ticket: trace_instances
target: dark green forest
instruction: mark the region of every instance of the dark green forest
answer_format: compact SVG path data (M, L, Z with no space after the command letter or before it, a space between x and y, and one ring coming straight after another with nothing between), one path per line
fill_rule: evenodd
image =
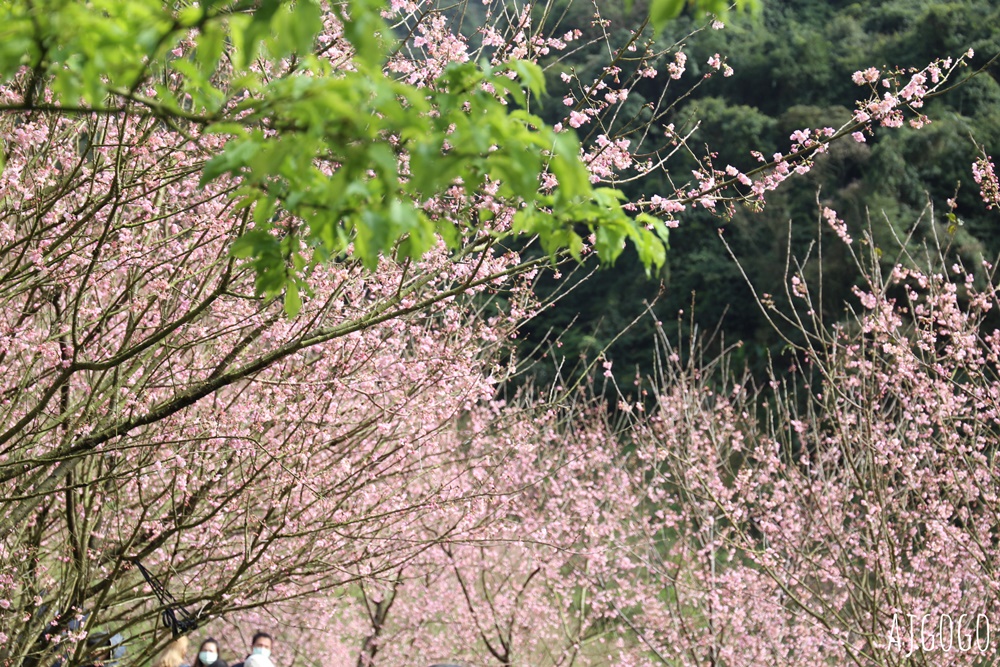
M547 359L535 369L547 377L553 357L564 359L564 373L606 350L621 386L630 387L637 370L643 377L652 373L655 319L659 319L671 337L684 340L695 325L702 333L717 330L727 343L744 341L735 360L760 373L769 358L781 359L783 343L761 312L722 239L729 244L758 291L773 294L778 307L787 307L783 273L790 254L801 259L822 234L822 263L813 250L805 275L818 277L822 268L824 318L839 319L850 302L856 271L831 229L818 224L818 202L839 212L856 240L869 229L882 262L891 266L901 240L921 221L908 243L916 251L934 231L957 250L964 264L982 273L981 259L994 261L1000 253L1000 211L986 211L969 169L979 146L994 155L1000 145L1000 66L994 62L981 74L929 102L924 110L933 122L922 128L881 129L865 143L837 141L809 174L788 181L759 213L741 207L729 218L699 210L681 213L679 228L672 231L667 269L649 279L634 257L624 256L613 269L599 270L533 322L524 335L523 356ZM954 82L960 82L1000 53L1000 4L987 0L942 3L923 0L851 2L764 0L758 13L731 13L723 30L703 30L686 39L706 19L686 15L668 25L657 46L683 42L692 81L698 79L712 53L724 54L736 75L709 79L693 89L677 87L678 101L667 120L682 129L701 123L689 142L692 147L711 146L716 165L753 166L752 149L766 154L788 150L790 133L804 127L839 126L848 120L862 91L850 81L852 72L872 66L922 67L934 59L976 50L970 67L955 73ZM598 75L608 47L597 44L548 63L549 95L539 112L548 122L557 123L565 113L559 72L574 70L583 81ZM671 192L669 174L690 174L694 161L678 153L665 174L621 185L631 198ZM593 4L565 0L543 18L558 28L579 27L593 37ZM613 43L623 44L645 8L637 1L628 15L600 3ZM645 79L628 100L637 107L661 94L666 78L662 56L656 79ZM586 264L567 277L542 282L545 294L556 293L597 267ZM644 302L652 303L652 313L621 333L644 310ZM950 220L946 200L955 197L957 205ZM549 344L561 335L560 347Z

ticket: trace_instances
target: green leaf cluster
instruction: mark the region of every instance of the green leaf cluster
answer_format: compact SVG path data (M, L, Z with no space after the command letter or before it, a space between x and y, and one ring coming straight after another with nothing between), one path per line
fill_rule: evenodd
M252 210L253 228L234 243L233 254L253 264L258 292L272 297L284 293L287 312L297 312L313 264L350 254L374 269L381 257L419 259L441 238L453 249L503 234L489 224L489 211L471 209L451 218L428 215L425 204L458 188L469 198L497 185L496 197L517 210L512 233L537 235L548 254L582 257L585 235L594 235L597 255L609 265L619 256L626 241L633 243L647 272L659 268L665 260L667 229L651 215L632 219L621 207L622 193L593 187L572 132L557 133L529 110L529 98L546 94L543 70L529 61L512 61L497 69L485 62L451 64L431 86L421 89L386 76L383 69L394 35L381 15L382 0L353 0L332 5L354 52L349 66L337 70L315 54L324 11L319 0L205 0L199 3L146 0L42 0L7 2L0 13L5 25L0 47L0 74L6 82L30 69L35 84L50 85L56 105L66 110L155 114L173 127L227 136L225 149L205 164L201 186L226 178L237 185L238 207ZM540 177L549 171L559 183L551 193L540 193ZM183 39L193 39L194 48L179 49Z
M735 5L736 9L741 12L747 10L758 11L760 7L760 0L728 0L651 0L649 11L650 22L656 32L662 31L667 24L680 16L685 7L689 7L695 15L700 17L711 16L723 17L728 13L731 6ZM631 6L631 1L627 1L627 6Z
M520 85L505 74L517 71L531 94L542 94L545 82L537 66L520 60L497 72L485 64L462 63L449 66L431 90L417 90L383 75L380 70L360 70L335 77L297 76L277 80L264 87L263 103L248 110L281 123L277 133L229 128L235 135L223 151L206 165L202 179L204 185L224 175L239 177L241 205L253 207L254 230L238 242L234 250L255 263L258 291L275 296L295 280L288 263L304 264L303 245L316 250L313 261L351 254L373 269L381 257L419 259L441 238L455 251L463 244L488 234L503 235L490 227L488 210L468 210L459 220L429 216L420 204L454 187L469 197L481 192L488 183L498 184L496 196L520 207L514 219L513 234L535 234L552 257L565 250L579 259L583 248L579 226L596 235L596 252L610 265L618 256L626 239L636 244L642 264L651 270L664 264L667 230L663 222L649 215L632 219L621 207L622 193L592 187L574 135L556 132L522 108L509 108L526 96ZM552 194L540 194L539 175L549 169L560 183ZM275 227L275 221L290 216L305 223L301 228ZM410 165L407 174L399 171L404 155Z

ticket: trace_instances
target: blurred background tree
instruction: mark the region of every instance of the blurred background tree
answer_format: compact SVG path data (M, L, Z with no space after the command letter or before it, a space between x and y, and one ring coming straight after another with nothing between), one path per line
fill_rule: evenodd
M745 340L740 354L758 373L763 371L767 355L779 353L783 345L752 301L750 292L716 232L720 232L760 287L783 303L782 273L789 247L796 257L818 238L817 200L841 213L855 237L870 223L876 240L905 235L929 202L942 220L953 197L957 224L944 225L968 266L978 266L981 256L992 261L1000 251L996 212L984 208L968 168L977 143L995 152L1000 144L1000 67L993 63L982 75L932 101L923 109L934 122L918 130L905 126L860 143L835 142L807 176L785 183L760 213L739 206L729 221L701 212L685 212L679 229L672 230L667 265L660 276L665 287L651 310L673 337L681 335L676 313L683 309L704 330L720 329L729 341ZM909 0L846 2L769 0L758 13L730 13L722 30L703 30L684 38L707 21L686 13L667 26L655 47L684 49L693 77L705 75L708 58L723 53L736 76L707 78L680 101L662 122L689 129L699 125L687 143L696 151L710 145L715 166L753 167L750 151L787 151L790 133L808 127L839 126L849 118L859 89L851 81L852 72L875 65L923 66L930 60L974 49L973 70L984 65L1000 51L1000 6L988 0L949 3ZM593 357L606 348L620 382L630 385L635 373L650 374L653 318L641 319L626 335L618 335L660 291L658 280L648 280L631 260L570 293L534 323L523 344L531 351L547 336L577 322L556 352L571 362ZM835 244L827 244L823 268L827 278L823 307L834 318L840 317L857 275ZM675 156L667 172L620 186L631 198L673 191L667 177L679 174L682 181L696 162ZM546 17L595 35L599 30L592 3L567 1ZM595 78L603 64L598 44L551 64L557 72L574 70L582 82ZM657 78L645 79L633 93L636 106L657 97L668 79L664 66L673 52L663 54ZM564 112L555 93L540 115L554 123ZM610 23L620 41L628 36L620 20ZM599 5L603 19L617 10ZM550 281L548 289L561 289L560 281Z

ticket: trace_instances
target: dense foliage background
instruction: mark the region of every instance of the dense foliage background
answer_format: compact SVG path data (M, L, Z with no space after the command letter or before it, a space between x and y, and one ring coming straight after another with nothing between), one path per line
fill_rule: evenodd
M855 239L870 224L875 238L891 247L893 234L903 238L930 204L943 232L971 267L1000 253L997 212L984 210L968 167L977 144L995 153L1000 143L1000 66L993 64L986 73L928 103L925 111L934 122L918 131L906 126L860 143L837 142L809 174L784 184L760 214L740 206L729 221L704 211L689 211L672 235L667 267L658 279L648 280L636 261L625 261L573 291L531 325L524 349L535 350L539 342L575 322L557 350L571 365L582 355L592 359L607 346L620 380L630 385L637 368L644 377L651 372L654 318L644 316L624 336L617 335L653 301L652 310L672 336L690 329L691 319L704 330L720 329L729 341L744 340L738 355L760 373L769 354L780 353L783 344L764 318L717 231L723 236L761 292L772 293L779 306L787 302L782 279L789 251L800 259L819 233L817 200L841 213ZM974 48L973 70L1000 52L1000 6L987 0L942 3L925 0L875 0L865 3L819 0L769 0L758 14L732 14L724 30L703 30L685 41L690 73L698 76L713 53L723 53L736 76L707 79L677 104L670 118L681 134L700 123L688 143L696 152L710 145L717 168L730 163L743 170L755 164L749 151L788 151L790 133L804 127L839 126L849 118L858 92L850 74L873 65L922 66L933 58ZM841 319L857 276L838 244L830 244L822 262L825 281L823 306L828 316ZM694 160L672 159L669 171L620 186L632 197L672 192L670 178L685 180ZM590 80L605 63L598 44L550 63L556 72L575 70L582 81ZM549 11L548 20L597 33L591 3L563 2L564 13ZM705 21L687 16L669 25L657 45L671 45ZM657 97L668 76L660 62L661 73L628 99L636 107ZM542 115L554 123L565 114L555 93ZM603 16L626 38L628 22L602 5ZM947 199L955 197L955 222L946 221ZM909 243L916 248L924 240L919 232ZM813 260L807 271L817 274L820 266ZM678 88L674 95L687 95L688 89Z

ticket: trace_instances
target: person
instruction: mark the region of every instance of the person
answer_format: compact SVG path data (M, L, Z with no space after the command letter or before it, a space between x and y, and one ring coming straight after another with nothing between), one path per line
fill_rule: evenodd
M219 657L219 646L217 641L213 637L208 637L200 644L198 655L192 667L228 667L227 663Z
M120 633L112 636L107 632L100 631L89 634L86 641L88 650L89 662L83 663L87 667L115 667L119 664L119 660L125 656L124 638ZM53 667L60 667L66 663L68 656L61 656L53 663ZM72 621L69 627L73 629ZM80 627L79 622L75 628Z
M185 636L181 636L168 644L163 651L157 660L153 663L153 667L187 667L186 655L189 647L189 639Z
M90 661L85 663L86 667L102 667L112 662L112 652L109 635L105 632L96 632L89 634L86 641L88 656Z
M273 639L270 634L262 631L257 631L254 635L252 639L251 653L242 664L242 667L275 667L270 657L273 646Z

